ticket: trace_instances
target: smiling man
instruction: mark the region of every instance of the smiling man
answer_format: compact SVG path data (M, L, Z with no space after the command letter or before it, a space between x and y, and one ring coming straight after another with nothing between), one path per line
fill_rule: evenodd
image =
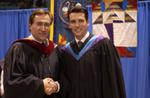
M56 98L57 96L56 92L60 91L59 90L59 83L56 81L58 77L57 76L57 72L56 68L58 68L58 64L57 53L56 55L57 48L54 43L48 40L49 30L50 32L50 26L53 21L53 18L51 14L47 11L40 9L39 10L35 10L32 14L29 19L29 29L31 33L32 34L28 37L23 39L20 39L14 42L9 49L6 55L4 65L4 92L5 90L4 97L7 98Z
M115 48L115 47L110 40L100 35L95 36L90 33L92 32L88 32L88 13L86 9L81 6L75 6L75 7L69 10L68 14L69 24L69 28L71 29L74 36L74 39L61 49L61 55L62 57L60 58L61 62L61 83L62 87L61 88L62 93L61 91L62 98L126 98L124 83L123 77L120 60L117 52Z

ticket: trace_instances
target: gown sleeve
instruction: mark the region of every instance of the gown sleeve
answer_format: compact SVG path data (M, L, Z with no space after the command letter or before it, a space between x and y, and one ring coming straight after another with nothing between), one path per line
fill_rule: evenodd
M8 51L5 58L4 73L4 82L5 98L43 98L44 94L44 87L42 79L40 79L32 74L28 73L27 71L27 67L26 63L27 63L26 59L31 57L27 57L26 53L23 50L23 48L21 44L13 44ZM29 49L28 51L30 51Z
M61 97L62 98L67 98L67 97L69 93L70 87L70 83L68 79L66 78L65 65L63 59L63 54L62 47L65 47L63 46L59 46L57 49L57 53L59 61L59 80L58 78L60 85L60 89L59 93Z
M106 39L104 39L102 43L104 45L100 45L102 46L100 50L101 50L102 57L100 58L102 58L102 62L104 66L103 67L104 70L102 71L103 75L102 78L103 76L103 91L105 94L104 93L104 98L126 98L125 88L123 76L121 65L120 59L115 47L110 40ZM109 93L111 94L108 94ZM109 96L110 95L112 96Z

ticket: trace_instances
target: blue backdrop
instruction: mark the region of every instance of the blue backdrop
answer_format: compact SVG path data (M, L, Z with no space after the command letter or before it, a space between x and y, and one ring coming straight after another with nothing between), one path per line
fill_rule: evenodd
M149 39L150 27L150 1L140 1L142 2L138 2L138 45L137 49L136 56L135 58L122 58L122 65L125 78L126 88L128 98L150 98L150 79L149 81L150 75L150 66L149 62L150 58L149 53L150 37Z
M138 2L138 45L135 58L121 58L122 66L124 75L126 90L127 94L127 98L150 98L150 63L149 65L150 57L150 52L149 54L150 46L149 48L150 42L150 34L149 36L150 30L150 1L140 1L142 2ZM0 55L0 59L4 58L4 56L8 48L13 41L19 38L21 38L25 37L29 35L28 26L28 18L31 13L34 9L27 9L25 10L10 10L0 11ZM61 27L57 27L58 31L60 31L65 30ZM75 0L77 1L84 2L84 0ZM57 2L60 2L62 0L57 0ZM55 5L59 7L59 3ZM57 32L56 30L55 33Z
M28 35L29 33L28 28L28 24L27 26L28 22L27 19L31 13L32 10L0 10L0 36L1 34L0 39L0 59L4 58L4 56L8 48L13 41L19 38L22 38Z

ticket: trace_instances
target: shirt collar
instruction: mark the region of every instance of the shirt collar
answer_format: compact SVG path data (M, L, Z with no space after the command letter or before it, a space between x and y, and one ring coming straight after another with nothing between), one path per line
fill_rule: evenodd
M80 40L78 40L75 36L75 41L78 43L80 41L84 43L85 40L89 37L90 33L88 31L85 36Z
M31 39L41 44L44 43L45 45L49 45L49 40L47 38L45 41L41 42L35 39L35 38L32 34L26 38Z

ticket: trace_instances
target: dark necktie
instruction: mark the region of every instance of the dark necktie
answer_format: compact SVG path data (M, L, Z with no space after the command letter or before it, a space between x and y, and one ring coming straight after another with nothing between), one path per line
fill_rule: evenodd
M81 49L83 45L83 42L79 41L78 44L79 49Z
M46 39L45 42L44 40L42 44L46 46L47 48L48 44L48 41Z

